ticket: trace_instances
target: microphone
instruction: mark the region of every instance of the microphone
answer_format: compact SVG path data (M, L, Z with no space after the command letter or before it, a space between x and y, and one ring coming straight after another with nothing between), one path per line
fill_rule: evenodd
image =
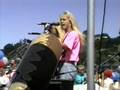
M60 25L59 22L47 23L49 22L41 22L43 23L38 23L38 25L45 25L43 26L48 25L53 25L57 26Z
M27 34L31 35L38 35L42 34L37 32L34 32L30 33Z

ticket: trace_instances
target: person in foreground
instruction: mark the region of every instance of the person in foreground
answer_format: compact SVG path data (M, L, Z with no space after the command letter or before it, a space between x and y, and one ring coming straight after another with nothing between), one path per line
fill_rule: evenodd
M54 74L56 67L57 64L60 57L62 51L62 47L59 36L60 33L59 33L53 32L55 31L58 29L54 27L55 28L50 28L51 30L54 29L56 29L49 33L44 33L34 40L33 40L28 49L25 53L22 60L19 65L17 69L16 70L15 74L11 81L11 84L8 90L46 90L48 85L49 85L49 82Z
M81 52L83 45L84 47L84 39L85 39L83 34L80 31L76 22L75 18L72 14L71 12L67 11L65 11L60 17L60 21L61 29L65 31L65 35L63 40L61 41L62 43L63 52L60 58L59 66L60 70L59 68L60 76L58 77L62 80L73 80L77 71L77 70L76 66L80 59L79 60L80 50Z

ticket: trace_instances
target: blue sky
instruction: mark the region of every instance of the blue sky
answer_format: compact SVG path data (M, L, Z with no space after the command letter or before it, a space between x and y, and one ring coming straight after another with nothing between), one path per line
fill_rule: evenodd
M0 48L3 48L6 44L10 43L14 43L13 44L17 42L21 39L27 38L28 39L33 39L37 37L33 35L28 35L29 32L43 32L43 27L37 25L37 23L46 22L57 22L61 13L66 10L67 10L73 13L75 16L77 20L80 27L81 32L82 31L86 30L87 26L87 0L0 0ZM119 35L118 32L119 32L120 24L120 0L107 0L107 4L105 22L104 33L108 33L111 37L115 37ZM104 0L94 0L96 1L95 10L95 33L97 34L101 32L102 21L103 11Z

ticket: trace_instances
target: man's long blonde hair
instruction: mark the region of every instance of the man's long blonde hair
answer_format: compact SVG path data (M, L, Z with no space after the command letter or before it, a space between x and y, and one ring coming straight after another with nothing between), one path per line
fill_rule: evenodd
M81 32L80 31L79 27L73 14L68 11L66 11L63 13L64 14L60 16L67 16L71 23L71 26L72 30L73 30L79 33L81 46L84 46L85 42L85 37L83 33Z

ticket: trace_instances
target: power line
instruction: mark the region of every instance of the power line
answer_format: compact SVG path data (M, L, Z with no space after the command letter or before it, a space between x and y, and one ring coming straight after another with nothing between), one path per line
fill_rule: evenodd
M102 26L101 33L100 40L99 53L99 63L98 64L100 65L101 64L101 60L102 54L101 50L102 46L102 40L104 27L105 20L106 10L106 0L104 0L104 9L103 13ZM100 68L102 66L100 66L99 65L99 70Z

